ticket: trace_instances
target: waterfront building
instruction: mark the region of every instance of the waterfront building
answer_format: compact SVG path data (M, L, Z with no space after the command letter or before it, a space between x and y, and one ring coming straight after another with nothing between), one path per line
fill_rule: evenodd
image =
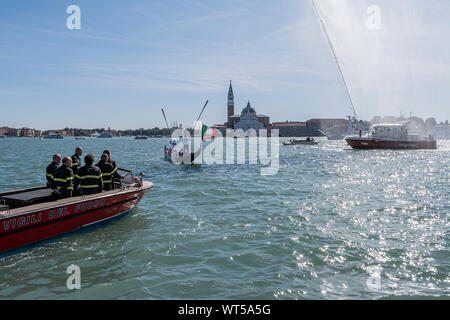
M306 122L300 122L296 121L292 122L287 121L285 122L273 122L271 128L279 130L279 137L300 137L317 136L321 136L320 132L315 128L311 128L306 125Z
M251 107L250 103L248 100L247 106L243 109L239 118L239 120L234 123L234 129L236 130L241 129L244 131L246 131L250 129L253 129L257 131L264 128L264 124L260 121L259 120L255 110Z
M450 126L447 120L447 124L443 124L437 125L432 129L431 134L437 139L450 139Z
M34 131L36 130L26 127L25 127L21 129L20 136L23 137L33 137L35 136L35 132Z
M235 114L235 110L234 93L231 81L230 81L227 99L227 121L222 125L217 124L212 127L220 131L225 134L226 129L241 129L245 131L252 129L258 131L260 129L278 129L280 137L318 137L323 136L323 131L334 135L342 135L348 131L349 123L348 119L311 119L305 122L291 121L270 123L270 117L262 114L258 114L248 101L247 106L243 108L240 114Z
M0 127L0 136L5 136L9 134L10 128L6 127Z
M234 114L234 95L231 80L228 92L227 107L227 114L228 118L226 123L224 124L225 128L236 129L234 130L241 129L245 131L249 129L254 129L258 131L260 129L268 129L270 126L270 119L268 116L256 113L255 109L250 105L250 101L248 101L247 106L242 110L241 114ZM218 129L224 129L220 126L216 125L215 127Z

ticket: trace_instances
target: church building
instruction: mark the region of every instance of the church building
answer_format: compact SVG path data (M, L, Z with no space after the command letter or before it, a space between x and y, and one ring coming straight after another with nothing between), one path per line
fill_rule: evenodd
M270 125L270 117L256 113L255 109L251 107L250 101L248 101L247 106L242 110L241 114L235 115L234 112L234 95L232 87L231 80L228 92L228 102L227 104L228 120L225 124L225 128L236 129L234 130L241 129L245 131L249 129L268 129Z

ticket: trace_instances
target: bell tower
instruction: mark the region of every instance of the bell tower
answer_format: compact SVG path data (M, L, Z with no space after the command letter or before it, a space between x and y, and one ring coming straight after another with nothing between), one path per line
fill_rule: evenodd
M234 96L231 81L230 79L230 84L228 94L228 104L227 102L228 110L228 123L230 123L230 117L234 115Z

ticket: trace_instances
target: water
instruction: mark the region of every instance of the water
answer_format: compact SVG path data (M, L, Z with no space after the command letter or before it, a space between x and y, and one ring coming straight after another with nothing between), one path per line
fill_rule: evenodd
M63 236L0 257L0 299L311 299L369 299L403 297L448 297L450 280L449 246L450 180L450 141L439 141L439 150L409 151L352 151L341 141L321 141L318 146L280 147L280 169L276 176L261 176L259 166L239 165L188 167L176 166L162 160L162 147L166 139L135 140L128 138L74 140L0 139L0 191L38 185L44 181L45 168L54 152L71 156L77 144L98 157L104 148L110 149L119 166L133 169L136 174L142 170L155 186L131 214L103 225ZM67 267L73 263L81 268L81 290L66 289Z

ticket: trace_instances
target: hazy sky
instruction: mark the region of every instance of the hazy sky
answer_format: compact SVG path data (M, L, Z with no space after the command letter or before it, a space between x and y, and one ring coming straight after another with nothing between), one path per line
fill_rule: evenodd
M350 114L351 107L333 57L309 0L177 0L128 1L74 0L10 1L0 0L0 125L18 127L27 126L41 129L69 127L109 127L118 129L165 126L160 109L164 107L169 120L191 126L206 100L210 102L201 119L208 124L223 123L226 119L226 100L229 80L233 80L237 114L250 101L257 112L271 116L271 121L304 120L315 117L345 117ZM328 25L352 93L358 115L365 119L382 114L398 115L400 111L423 117L434 116L440 121L450 119L450 2L446 0L388 0L318 0L319 9ZM68 6L73 4L81 7L81 30L69 30L66 25ZM381 27L376 30L367 28L365 18L374 16L366 8L376 4L381 10Z

